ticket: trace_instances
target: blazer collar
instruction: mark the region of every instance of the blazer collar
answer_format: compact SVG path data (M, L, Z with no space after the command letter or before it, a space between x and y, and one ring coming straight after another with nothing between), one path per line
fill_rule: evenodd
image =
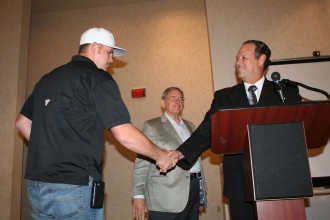
M175 129L171 123L167 118L164 113L161 117L162 127L163 125L164 130L168 132L171 136L181 144L183 143L182 139L180 137L177 133Z

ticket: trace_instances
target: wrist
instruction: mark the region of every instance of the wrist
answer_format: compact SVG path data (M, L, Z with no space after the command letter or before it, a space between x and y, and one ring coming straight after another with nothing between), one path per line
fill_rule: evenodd
M185 156L178 150L177 149L178 155L178 160L180 160L184 158Z

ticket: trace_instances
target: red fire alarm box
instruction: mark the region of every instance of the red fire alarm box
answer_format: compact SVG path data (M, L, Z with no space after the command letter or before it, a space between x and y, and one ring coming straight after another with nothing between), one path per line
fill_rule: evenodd
M146 89L144 88L135 88L131 90L132 99L133 98L142 98L146 96Z

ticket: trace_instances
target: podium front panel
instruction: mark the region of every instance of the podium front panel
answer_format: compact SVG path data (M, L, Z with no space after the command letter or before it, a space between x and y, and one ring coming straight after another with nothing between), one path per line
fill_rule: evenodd
M251 201L275 199L308 197L313 196L312 183L310 173L305 136L304 133L304 127L302 122L295 123L248 125L249 147L244 149L244 158L243 162L245 171L245 187L246 199Z

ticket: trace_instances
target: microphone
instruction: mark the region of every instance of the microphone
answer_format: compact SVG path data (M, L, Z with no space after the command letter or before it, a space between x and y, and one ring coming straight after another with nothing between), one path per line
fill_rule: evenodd
M285 97L283 95L283 90L285 86L284 86L280 80L280 74L277 72L273 72L271 75L271 77L274 83L276 91L280 97L281 100L284 104Z
M329 101L330 99L330 95L326 91L308 86L302 83L289 80L290 79L286 79L280 80L280 74L277 72L273 72L271 75L271 77L274 83L275 87L276 90L280 97L283 104L285 99L283 95L283 90L284 90L286 86L300 86L306 89L320 93L326 96Z

